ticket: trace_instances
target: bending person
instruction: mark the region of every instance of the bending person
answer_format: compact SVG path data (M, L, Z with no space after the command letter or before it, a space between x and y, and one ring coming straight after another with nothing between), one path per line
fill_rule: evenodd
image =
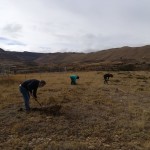
M46 83L44 80L30 79L31 80L27 80L23 82L23 83L19 85L19 89L23 97L24 102L25 106L25 110L28 111L30 111L30 102L29 104L30 96L32 96L36 101L37 97L37 89L40 87L42 87L47 84Z
M108 73L103 76L104 78L104 84L108 84L109 78L112 77L113 77L113 75Z
M76 80L79 79L79 76L75 75L71 75L70 77L71 81L71 85L76 85L76 83L77 85Z

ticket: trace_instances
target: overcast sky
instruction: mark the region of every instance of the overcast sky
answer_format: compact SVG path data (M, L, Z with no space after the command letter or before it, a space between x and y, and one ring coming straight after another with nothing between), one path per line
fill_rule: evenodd
M126 46L141 46L150 44L150 0L0 0L0 48L7 50L22 51L45 52L66 52L70 51L79 52L88 52L101 50L111 48Z

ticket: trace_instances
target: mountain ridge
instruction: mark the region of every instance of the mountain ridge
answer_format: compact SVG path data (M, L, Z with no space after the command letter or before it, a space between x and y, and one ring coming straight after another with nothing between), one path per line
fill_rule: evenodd
M138 59L136 60L143 58L150 58L150 45L144 45L146 46L138 47L132 47L124 46L124 47L108 49L99 51L86 53L72 52L66 52L48 53L44 53L26 52L28 51L22 52L10 51L6 51L1 48L0 49L0 59L4 59L3 58L10 60L15 58L19 60L29 61L33 61L37 62L40 61L41 63L44 62L54 61L55 63L60 62L60 63L64 61L65 62L82 61L80 62L87 61L95 61L94 59L102 61L110 60L109 61L119 60L120 58L133 59Z
M84 64L103 63L110 63L108 64L117 63L124 63L128 64L130 63L134 64L141 63L146 63L150 64L150 45L144 45L146 46L138 47L130 47L126 46L118 48L114 48L95 52L85 53L66 52L60 53L62 52L52 53L45 53L25 52L18 52L6 51L2 49L0 49L0 64L6 63L9 64L16 64L29 65L35 64L38 66L52 66L56 65L63 66L71 66L69 65L79 66Z

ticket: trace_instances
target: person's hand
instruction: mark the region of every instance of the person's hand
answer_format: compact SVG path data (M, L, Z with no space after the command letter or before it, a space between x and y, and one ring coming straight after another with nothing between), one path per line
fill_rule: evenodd
M37 99L36 98L31 92L30 95L33 99Z
M29 94L31 95L29 96L34 97L32 93Z

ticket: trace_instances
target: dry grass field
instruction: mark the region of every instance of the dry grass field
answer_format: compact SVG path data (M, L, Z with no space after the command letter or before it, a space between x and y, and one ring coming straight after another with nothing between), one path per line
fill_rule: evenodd
M69 77L72 73L49 73L18 75L4 76L0 76L0 149L5 150L149 150L150 148L150 72L111 72L115 77L110 79L109 85L105 85L103 82L103 76L105 72L76 72L76 74L80 76L76 86L70 85L70 81ZM16 111L23 106L23 100L17 86L23 81L30 78L43 79L48 83L45 87L38 89L37 95L38 97L38 101L42 104L41 108L38 103L31 98L30 102L32 109L31 113L27 113L23 111Z

